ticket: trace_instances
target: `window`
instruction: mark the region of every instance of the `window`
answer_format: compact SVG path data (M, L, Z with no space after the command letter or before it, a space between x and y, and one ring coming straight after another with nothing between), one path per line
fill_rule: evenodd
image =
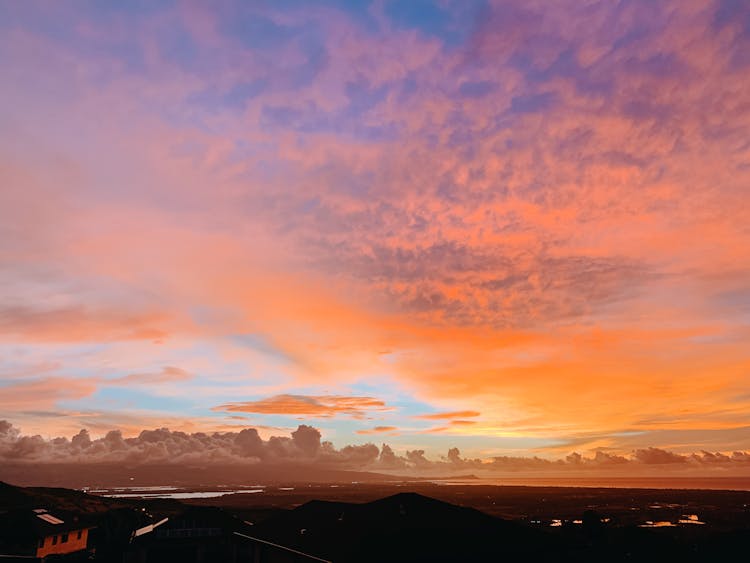
M61 543L67 543L69 538L69 534L66 533L61 536Z
M52 545L56 545L57 543L58 538L56 535L52 537Z
M45 543L45 538L41 538L40 540L39 538L38 546L39 548L43 548Z
M83 531L81 530L80 529L77 533L77 538L79 541L82 537Z

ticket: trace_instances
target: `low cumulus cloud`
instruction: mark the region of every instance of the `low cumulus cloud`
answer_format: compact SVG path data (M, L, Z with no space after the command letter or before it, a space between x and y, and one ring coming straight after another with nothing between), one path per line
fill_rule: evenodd
M681 463L685 463L688 459L684 456L667 451L652 447L645 449L639 449L634 452L634 456L639 462L650 465L657 465Z
M24 435L8 421L0 421L0 460L8 462L58 463L71 462L89 463L104 462L123 462L139 464L162 463L251 463L318 462L324 465L358 468L375 463L380 450L372 444L347 446L338 451L331 442L321 441L321 432L314 427L302 424L288 436L272 436L267 440L262 439L256 428L245 428L238 432L188 433L161 428L141 431L137 437L124 437L120 430L111 430L102 438L92 439L87 430L83 429L71 438L61 437L46 439L38 435L30 436Z
M236 432L188 433L161 428L141 431L137 437L124 437L121 431L113 429L100 438L93 439L84 428L71 438L63 437L46 439L38 435L24 435L8 421L0 420L0 463L106 463L119 462L144 465L168 463L239 464L311 464L323 468L432 474L452 474L469 472L488 475L494 473L517 472L558 472L623 468L629 472L657 468L675 467L709 470L715 467L725 469L750 467L750 453L740 451L729 454L705 451L684 455L653 447L635 450L626 456L600 451L590 457L574 452L561 459L548 459L535 456L497 456L486 458L464 458L457 447L450 448L445 456L432 460L423 449L406 450L402 455L385 442L379 447L371 443L336 448L330 441L323 440L320 430L302 423L287 436L272 436L265 441L255 428L246 428Z

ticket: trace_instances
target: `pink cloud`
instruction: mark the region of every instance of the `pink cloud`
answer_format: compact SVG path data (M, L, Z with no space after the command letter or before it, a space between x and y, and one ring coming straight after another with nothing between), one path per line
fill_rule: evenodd
M134 384L138 385L167 383L178 382L183 382L191 379L192 375L186 371L180 368L172 366L166 366L157 373L143 373L131 374L121 377L107 380L107 385L122 385L126 386Z
M22 381L3 386L0 396L0 407L6 412L21 410L40 411L51 409L60 401L78 399L92 395L97 390L97 381L92 379L54 376L26 381Z

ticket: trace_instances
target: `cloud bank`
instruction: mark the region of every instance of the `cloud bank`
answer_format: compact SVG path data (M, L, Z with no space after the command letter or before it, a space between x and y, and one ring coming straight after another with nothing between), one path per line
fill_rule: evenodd
M503 456L470 459L462 457L459 449L454 447L438 459L428 459L422 449L406 450L403 455L397 453L386 443L379 447L374 444L348 445L338 449L330 442L321 440L321 433L314 427L302 424L288 436L272 436L264 441L255 428L246 428L238 432L192 433L174 432L167 429L143 430L137 437L125 438L119 430L111 430L103 438L92 439L85 429L70 438L60 437L47 440L38 435L26 436L7 421L0 421L0 461L8 463L50 464L107 464L115 462L143 466L159 464L246 465L262 466L305 465L321 469L339 469L396 472L406 475L452 475L472 473L483 476L501 475L507 473L563 475L620 471L628 475L648 473L652 468L661 472L675 470L686 472L697 470L704 475L718 469L718 475L746 474L750 469L750 452L736 451L729 455L703 451L686 456L656 448L638 449L626 456L597 451L593 457L587 457L575 452L559 459Z

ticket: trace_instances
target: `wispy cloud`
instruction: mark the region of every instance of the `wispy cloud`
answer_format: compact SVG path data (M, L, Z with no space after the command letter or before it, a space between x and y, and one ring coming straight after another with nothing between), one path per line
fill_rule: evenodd
M428 420L433 420L456 419L476 417L480 416L480 413L476 411L455 411L449 412L436 413L417 415L416 418Z
M190 373L180 368L172 366L166 366L156 373L139 373L129 374L125 376L106 380L107 385L125 386L132 385L150 385L164 383L183 382L189 380L193 377Z
M364 435L371 434L376 434L393 433L398 431L398 428L394 426L377 426L370 429L364 429L355 431L358 434Z
M283 394L255 401L230 403L214 407L215 411L256 413L261 414L281 414L291 416L302 416L316 418L326 418L338 415L343 415L354 418L362 418L373 412L379 412L393 410L381 400L370 397L328 395L330 396L308 396Z

